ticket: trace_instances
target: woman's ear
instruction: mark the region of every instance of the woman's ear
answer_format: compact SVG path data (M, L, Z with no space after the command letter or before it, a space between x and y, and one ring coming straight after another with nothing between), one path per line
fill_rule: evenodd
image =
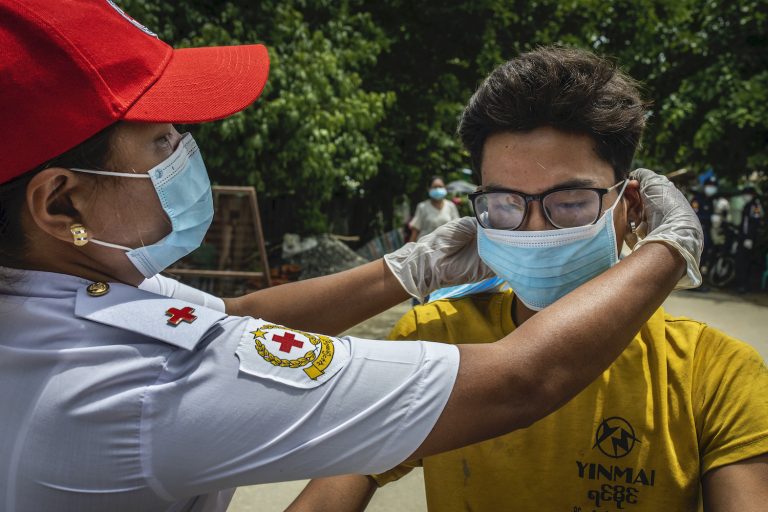
M81 213L76 206L79 202L76 197L81 195L84 180L68 169L57 167L51 167L37 173L30 181L26 190L26 209L32 222L38 230L43 232L54 238L70 243L72 242L71 224L82 222Z

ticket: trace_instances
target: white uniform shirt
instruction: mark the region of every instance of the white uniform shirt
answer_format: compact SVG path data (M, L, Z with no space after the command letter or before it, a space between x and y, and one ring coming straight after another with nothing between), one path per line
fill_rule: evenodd
M418 204L413 218L410 222L411 227L419 231L419 238L420 238L430 233L442 225L453 220L460 218L457 207L450 200L443 200L442 208L437 209L429 199Z
M422 443L442 411L452 389L458 366L458 351L454 346L421 342L392 343L349 338L330 338L285 328L252 318L228 316L217 310L112 282L108 294L94 298L85 292L90 282L76 277L52 273L14 271L0 280L0 508L6 512L47 510L66 511L139 511L224 510L236 486L348 473L378 473L400 463Z

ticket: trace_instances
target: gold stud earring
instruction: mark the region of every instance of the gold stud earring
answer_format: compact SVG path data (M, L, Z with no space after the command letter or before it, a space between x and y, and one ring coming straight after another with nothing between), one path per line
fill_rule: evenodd
M88 244L88 234L86 229L83 225L79 224L73 224L70 226L70 230L73 236L73 241L74 245L79 247Z

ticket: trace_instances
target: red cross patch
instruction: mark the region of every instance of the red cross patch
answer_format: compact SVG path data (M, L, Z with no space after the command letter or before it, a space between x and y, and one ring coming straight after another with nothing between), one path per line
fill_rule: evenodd
M189 323L194 322L198 317L192 313L195 311L192 307L187 306L180 309L175 308L171 308L167 310L165 314L170 317L167 321L168 324L175 327L179 325L183 321Z
M261 378L266 378L295 387L308 389L320 385L338 372L345 365L351 354L345 344L334 338L255 320L250 321L236 352L237 356L240 360L240 370Z
M293 347L299 348L303 348L304 342L300 340L296 339L295 334L291 332L286 331L284 335L281 336L276 334L272 334L272 341L276 342L280 344L279 351L286 353L290 353Z

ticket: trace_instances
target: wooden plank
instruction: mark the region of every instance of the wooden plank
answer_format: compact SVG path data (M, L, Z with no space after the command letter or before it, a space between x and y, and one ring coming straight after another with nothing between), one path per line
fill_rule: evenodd
M254 217L254 233L256 237L259 249L262 266L264 270L264 278L266 287L270 287L272 286L266 249L264 240L260 215L255 188L251 187L247 187L250 189L249 197Z
M170 268L166 272L182 276L212 277L225 278L264 278L265 276L264 272L240 271L214 270L177 268L176 268Z

